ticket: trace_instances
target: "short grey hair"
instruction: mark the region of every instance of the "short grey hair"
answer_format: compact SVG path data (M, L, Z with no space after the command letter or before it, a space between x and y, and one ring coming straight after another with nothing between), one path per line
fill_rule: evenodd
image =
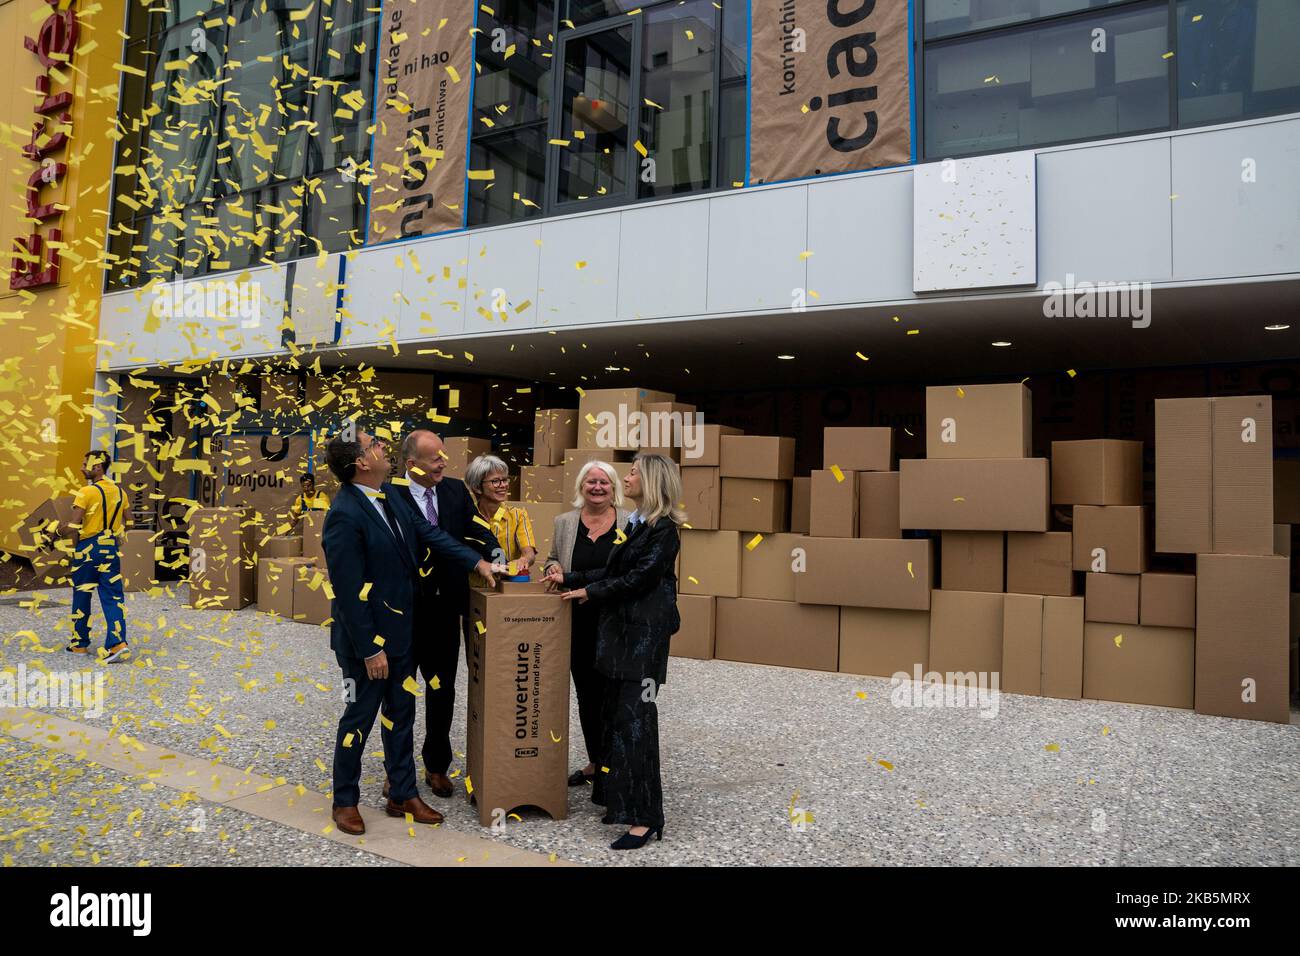
M622 489L622 483L614 467L608 462L593 460L584 464L578 473L574 487L574 498L572 504L574 508L581 508L586 503L582 493L582 487L585 480L593 469L600 469L606 474L613 487L612 503L617 508L622 508L624 504Z
M509 474L509 470L505 461L495 455L485 454L479 456L472 460L466 470L464 481L468 488L477 495L482 493L484 481L491 475L497 472Z

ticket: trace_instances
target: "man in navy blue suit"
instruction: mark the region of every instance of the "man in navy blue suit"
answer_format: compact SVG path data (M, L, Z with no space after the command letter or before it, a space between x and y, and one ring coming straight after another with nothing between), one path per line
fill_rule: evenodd
M362 752L382 704L381 735L390 790L384 811L391 817L410 815L417 823L438 824L444 818L419 798L413 750L413 732L418 686L412 640L413 609L421 555L427 552L440 561L460 567L465 574L475 569L491 582L500 570L445 532L421 519L386 480L391 468L383 442L360 430L353 441L338 435L327 446L327 464L342 485L323 523L323 546L334 596L332 604L331 646L343 672L346 706L337 730L333 768L333 820L342 832L360 836L366 829L358 808Z

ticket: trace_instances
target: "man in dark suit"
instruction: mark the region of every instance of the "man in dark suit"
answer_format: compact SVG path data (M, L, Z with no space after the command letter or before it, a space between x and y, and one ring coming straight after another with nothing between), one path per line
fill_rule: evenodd
M383 442L362 431L352 440L338 435L327 445L327 463L342 485L324 521L323 543L333 594L331 644L343 672L346 706L337 730L333 769L333 820L341 831L358 836L366 831L358 809L362 751L381 705L384 758L391 789L384 812L397 818L409 813L416 823L442 823L443 816L422 801L418 793L413 751L415 700L418 690L412 646L412 618L420 554L426 550L466 574L473 569L491 580L496 570L477 553L416 516L386 480L391 469Z
M426 734L422 752L426 781L437 797L450 798L454 791L447 774L453 755L450 736L455 700L455 684L463 632L462 620L468 617L469 580L460 563L437 558L430 549L422 549L413 621L414 654L426 691L425 725ZM440 437L428 429L415 429L406 436L400 453L410 484L400 488L400 494L426 521L463 542L476 513L475 503L462 480L443 474L447 460ZM489 561L492 554L480 554Z

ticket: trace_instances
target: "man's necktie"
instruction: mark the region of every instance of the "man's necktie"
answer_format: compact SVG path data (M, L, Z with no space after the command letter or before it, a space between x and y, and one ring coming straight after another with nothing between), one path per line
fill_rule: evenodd
M438 513L434 505L435 490L433 488L425 489L424 505L427 519L432 526L438 527Z
M382 508L387 519L391 530L396 540L400 543L405 543L396 516L388 499L386 497L381 500Z

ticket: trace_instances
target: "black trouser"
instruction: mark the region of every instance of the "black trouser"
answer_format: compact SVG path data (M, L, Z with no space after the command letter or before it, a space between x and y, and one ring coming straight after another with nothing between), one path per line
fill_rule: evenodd
M598 774L602 765L600 755L603 735L602 724L602 713L606 678L595 669L596 630L594 620L588 628L575 617L571 646L571 673L578 706L579 718L588 757Z
M463 633L460 605L457 600L445 600L441 596L427 599L421 598L414 620L415 653L425 699L425 737L422 749L422 759L427 774L446 774L453 756L450 734L455 702L455 685ZM435 691L430 684L436 674L440 687Z
M368 677L364 660L336 655L349 691L349 699L337 729L333 766L333 804L337 807L357 806L359 800L362 754L382 703L383 715L393 726L382 725L381 736L386 771L391 788L389 797L398 804L418 794L413 752L413 728L415 713L415 697L402 685L415 669L411 655L388 655L388 678L374 681Z
M598 767L592 795L593 802L607 807L607 818L611 823L660 829L664 824L660 772L657 706L641 680L605 678L604 706L602 716L604 735L601 753L608 770L607 774Z

